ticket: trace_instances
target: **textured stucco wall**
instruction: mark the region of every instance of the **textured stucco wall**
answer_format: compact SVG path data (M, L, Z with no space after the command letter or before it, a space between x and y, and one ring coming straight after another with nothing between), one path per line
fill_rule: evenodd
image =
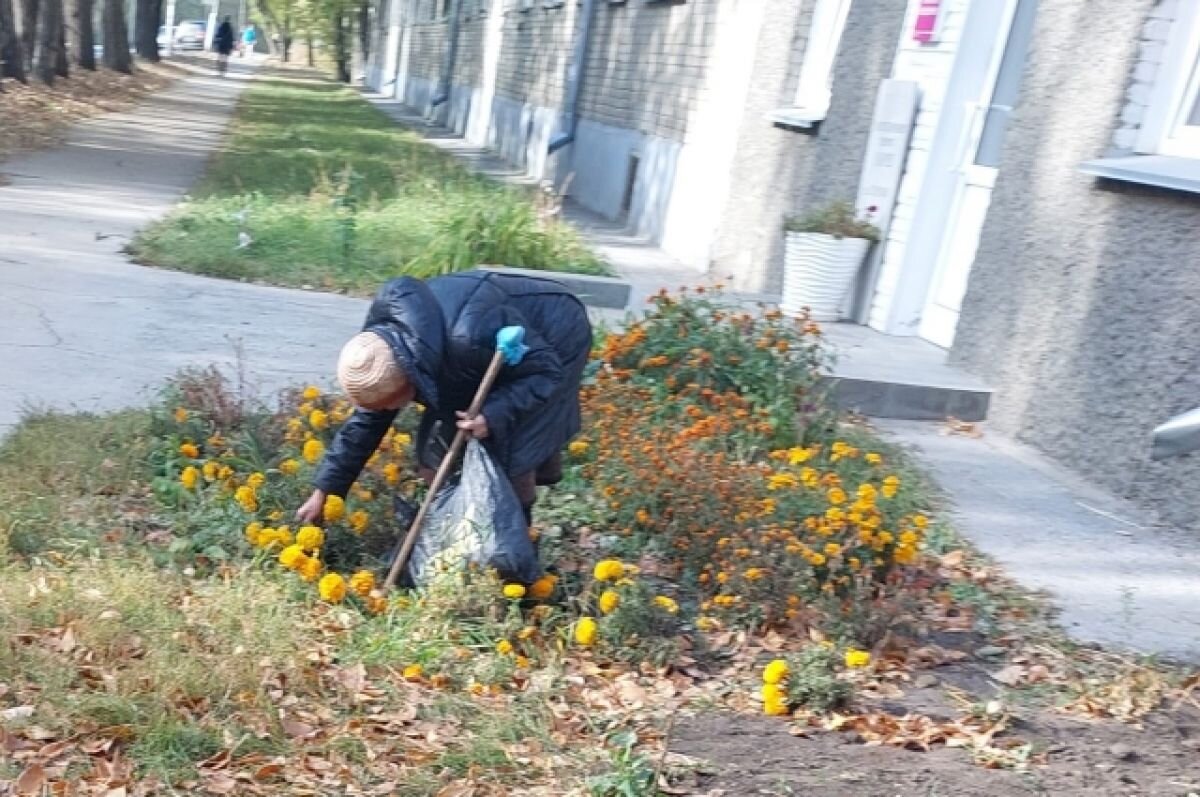
M1095 181L1077 171L1080 162L1106 154L1121 126L1129 87L1137 78L1142 32L1157 4L1151 0L1042 0L1019 104L1006 143L998 180L973 270L951 358L988 380L997 390L991 409L995 426L1038 447L1095 481L1155 508L1174 521L1192 525L1200 521L1200 462L1153 464L1147 460L1148 435L1157 422L1200 403L1200 238L1200 197Z
M814 0L768 0L767 18L772 21L763 27L756 55L755 78L749 95L735 162L735 180L713 252L713 274L731 275L738 289L778 293L782 282L783 217L804 212L834 199L855 199L879 82L890 75L907 0L879 0L852 3L834 66L832 103L825 121L813 132L799 132L774 126L766 117L773 110L793 104Z

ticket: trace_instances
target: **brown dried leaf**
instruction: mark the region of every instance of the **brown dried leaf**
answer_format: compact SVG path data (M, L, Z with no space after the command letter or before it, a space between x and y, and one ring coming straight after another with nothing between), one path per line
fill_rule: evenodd
M14 792L19 795L36 795L41 791L46 782L46 773L41 765L35 763L26 768L13 783Z
M315 728L302 722L288 718L284 718L281 722L281 726L286 734L296 739L310 739L316 736L319 731Z
M1017 664L1013 664L1005 667L998 671L990 674L991 678L996 681L1007 686L1015 687L1021 684L1025 679L1027 671L1025 667Z

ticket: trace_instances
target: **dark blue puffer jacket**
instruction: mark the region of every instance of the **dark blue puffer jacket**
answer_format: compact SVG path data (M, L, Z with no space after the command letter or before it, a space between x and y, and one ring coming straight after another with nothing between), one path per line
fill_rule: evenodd
M438 441L453 437L456 411L467 409L495 351L495 333L504 326L524 326L529 350L519 365L504 368L482 409L491 431L484 445L508 475L517 476L533 471L557 453L580 429L579 387L592 345L592 331L584 305L561 284L552 280L473 270L423 281L408 277L388 281L375 297L362 329L382 335L416 386L416 400L426 408L416 442L421 464L435 469L444 450ZM315 475L315 487L344 496L396 417L396 411L368 411L359 409L340 428Z

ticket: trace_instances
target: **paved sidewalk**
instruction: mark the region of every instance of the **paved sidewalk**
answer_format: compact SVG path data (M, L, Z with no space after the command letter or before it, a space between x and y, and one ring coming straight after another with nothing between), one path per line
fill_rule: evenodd
M151 391L180 368L208 364L235 365L239 345L246 371L262 394L299 381L331 377L338 344L358 328L366 303L346 297L255 286L130 265L120 251L139 228L168 211L201 174L208 155L219 146L235 102L250 75L244 71L225 80L201 74L183 79L130 111L90 119L75 128L63 146L0 163L8 184L0 186L0 294L5 305L0 317L0 435L17 422L24 407L99 411L146 402Z
M958 530L1023 586L1048 592L1060 611L1059 622L1074 638L1116 648L1163 655L1200 663L1200 549L1195 536L1156 524L1136 507L1094 487L1029 448L986 432L981 439L945 434L943 425L914 422L880 421L875 424L897 442L913 450L946 493Z

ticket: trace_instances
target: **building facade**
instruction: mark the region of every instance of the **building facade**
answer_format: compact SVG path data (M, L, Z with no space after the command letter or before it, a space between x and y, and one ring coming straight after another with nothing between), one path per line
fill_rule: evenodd
M783 276L783 220L840 199L879 209L884 236L856 287L851 319L889 335L918 336L949 351L950 360L986 379L995 390L990 421L1110 488L1136 497L1179 523L1200 520L1200 498L1180 489L1200 472L1187 462L1153 465L1147 455L1151 428L1175 413L1200 404L1200 279L1189 265L1200 249L1200 2L1190 0L386 0L367 84L430 115L478 145L493 148L532 177L566 183L574 200L656 243L698 272L731 277L737 289L778 294Z

